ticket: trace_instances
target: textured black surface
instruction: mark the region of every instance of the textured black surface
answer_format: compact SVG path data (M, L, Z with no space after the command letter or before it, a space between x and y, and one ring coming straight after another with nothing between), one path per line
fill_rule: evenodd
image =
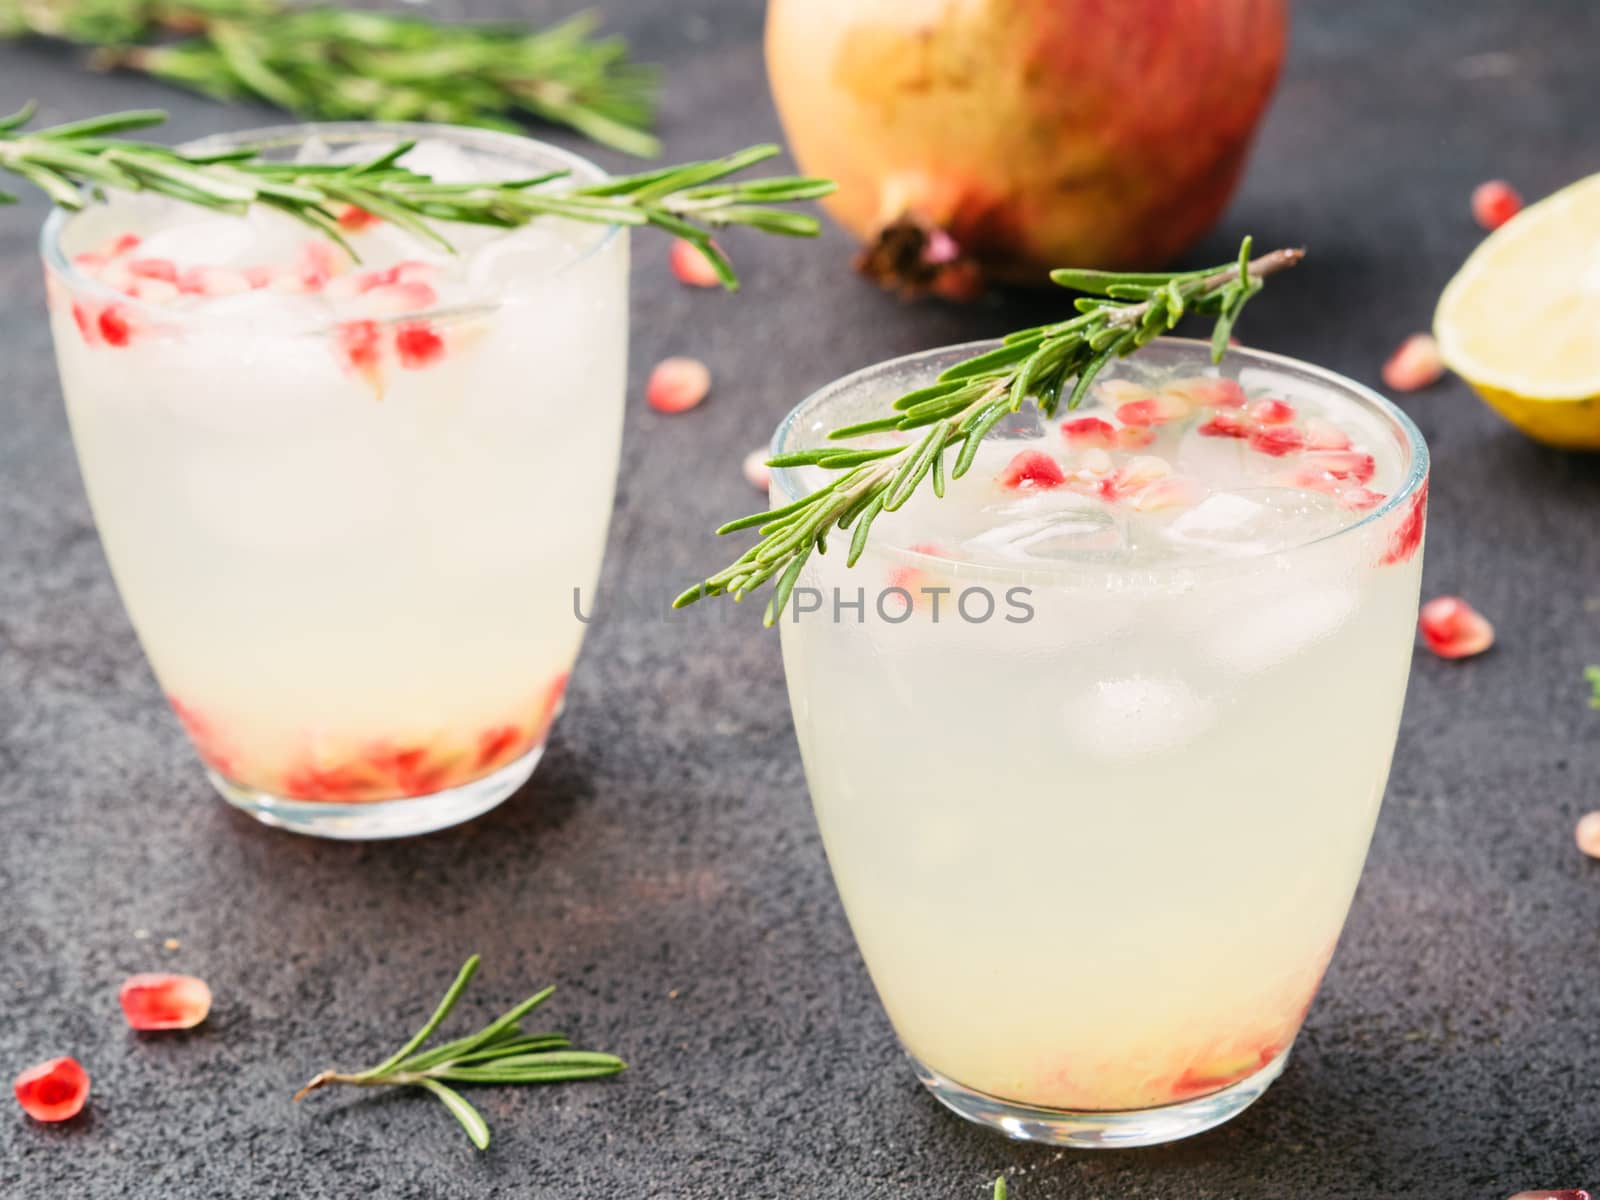
M776 642L747 610L613 616L593 628L547 760L522 794L474 825L404 844L335 845L274 833L229 810L211 794L160 698L116 597L82 495L58 395L33 244L43 205L0 211L0 1072L70 1051L94 1074L88 1113L61 1129L36 1126L0 1100L0 1195L71 1196L975 1197L1003 1170L1020 1200L1433 1197L1496 1200L1522 1188L1600 1184L1599 866L1572 849L1573 819L1600 802L1599 714L1585 707L1581 666L1600 659L1600 462L1539 449L1505 428L1455 381L1406 400L1436 455L1425 591L1465 593L1500 624L1492 655L1456 665L1418 658L1387 802L1345 938L1287 1072L1258 1106L1222 1130L1160 1151L1081 1154L1010 1144L947 1116L915 1083L876 1004L826 875L791 730ZM1349 0L1299 5L1290 65L1243 190L1195 261L1227 256L1246 229L1268 244L1308 241L1315 256L1245 318L1243 337L1371 380L1393 343L1428 322L1438 290L1478 237L1465 207L1472 184L1502 174L1535 196L1600 167L1599 17L1592 0ZM748 287L734 298L677 287L659 240L636 239L634 365L624 470L605 574L606 595L671 589L723 561L708 529L752 502L738 462L799 396L843 371L911 349L984 335L1034 315L1021 301L974 311L901 305L847 275L845 241L834 231L816 246L730 238ZM557 1024L635 1065L610 1083L479 1093L497 1143L480 1156L432 1101L331 1095L291 1108L287 1096L315 1068L364 1061L406 1033L471 949L487 961L468 1008L482 1013L553 979ZM612 1L611 20L669 74L662 127L671 156L698 156L781 135L765 91L755 0ZM170 106L177 136L267 123L273 115L194 100L137 78L87 76L51 47L0 46L0 108L37 96L52 119L141 104ZM114 993L125 972L165 967L203 974L218 995L213 1018L195 1034L146 1040L124 1030ZM713 399L692 415L663 419L636 399L649 363L674 351L705 357L718 379ZM565 7L539 0L521 13L543 20Z

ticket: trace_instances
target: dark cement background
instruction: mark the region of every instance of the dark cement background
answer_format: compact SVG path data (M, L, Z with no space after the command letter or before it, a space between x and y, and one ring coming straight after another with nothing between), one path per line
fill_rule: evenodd
M1088 1154L1011 1144L950 1117L922 1092L896 1050L841 917L808 809L774 638L744 609L611 618L593 628L547 761L521 795L473 825L405 844L322 844L259 827L212 796L159 695L114 593L81 491L57 391L34 246L44 206L34 201L0 215L0 1074L71 1052L93 1073L95 1097L80 1120L44 1129L0 1101L0 1195L71 1197L977 1197L1004 1170L1019 1200L1242 1200L1254 1198L1498 1200L1522 1188L1600 1184L1599 867L1572 848L1574 818L1600 803L1600 715L1586 707L1582 665L1600 660L1600 462L1539 449L1508 430L1454 380L1405 401L1435 452L1426 592L1464 592L1500 625L1494 653L1460 665L1418 658L1387 803L1343 944L1287 1072L1261 1103L1223 1130L1163 1150ZM1265 246L1306 241L1314 256L1245 317L1243 338L1368 379L1400 336L1427 325L1438 290L1479 237L1466 210L1471 185L1501 174L1535 197L1600 167L1600 10L1589 0L1349 0L1298 6L1291 61L1243 190L1195 261L1226 258L1247 229ZM663 240L637 237L631 406L605 595L663 594L723 562L709 529L753 502L738 463L797 399L831 377L881 358L1037 320L1036 301L969 310L899 304L849 276L844 239L832 231L817 245L729 238L748 287L737 298L685 290L669 278ZM483 1015L546 981L560 982L552 1023L635 1064L614 1082L476 1093L497 1139L481 1156L432 1100L327 1095L291 1108L288 1094L316 1068L366 1063L404 1038L469 951L487 961L465 1010ZM611 22L668 71L661 125L671 157L697 157L781 134L765 91L755 0L610 1ZM37 96L51 120L130 106L167 105L177 137L276 121L275 114L195 100L148 81L87 75L49 46L0 46L0 108ZM202 974L217 993L213 1018L193 1035L144 1040L123 1028L114 994L125 972L166 967ZM717 375L713 399L691 415L662 419L636 398L649 364L669 352L703 356ZM544 20L569 7L539 0L526 14Z

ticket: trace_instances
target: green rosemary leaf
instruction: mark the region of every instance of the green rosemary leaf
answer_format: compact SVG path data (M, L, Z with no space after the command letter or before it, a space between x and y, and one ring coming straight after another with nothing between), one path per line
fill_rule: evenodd
M968 386L968 381L959 379L947 380L942 375L940 381L928 386L914 390L898 398L891 406L897 411L905 411L928 401L945 397L962 390Z
M897 511L910 497L916 486L931 467L933 459L943 446L950 429L950 421L942 420L933 426L918 445L916 450L901 467L890 483L884 505L884 511Z
M460 1123L477 1149L486 1150L490 1143L490 1130L479 1112L457 1092L434 1079L423 1079L419 1084L440 1099L448 1110Z
M901 428L902 417L896 416L889 416L834 429L827 435L831 439L843 439Z
M982 440L998 422L1010 412L1009 404L1005 399L994 403L972 422L965 427L966 439L950 477L960 479L970 470Z
M948 447L946 443L934 456L932 462L931 485L936 497L942 499L945 493L944 462L945 451Z
M860 515L847 557L847 566L854 566L865 549L871 525L883 508L885 496L880 492L869 500Z
M1027 331L1022 337L1031 338L1038 333L1038 338L1007 343L995 349L966 360L947 369L938 377L941 383L949 381L964 381L1024 361L1036 352L1038 344L1049 327Z
M812 548L808 547L795 556L779 578L763 618L763 624L769 627L774 623L785 607L801 572L811 553Z
M373 1078L384 1074L402 1062L423 1045L435 1031L457 1002L479 967L481 956L474 954L463 964L454 980L429 1018L413 1037L399 1050L378 1065L359 1075L364 1078Z

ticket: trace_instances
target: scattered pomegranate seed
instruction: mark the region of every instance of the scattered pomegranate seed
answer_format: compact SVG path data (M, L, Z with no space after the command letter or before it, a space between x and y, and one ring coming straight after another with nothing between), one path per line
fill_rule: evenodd
M174 284L178 283L178 273L176 265L170 260L157 258L134 259L128 263L128 269L134 276L147 279L154 279Z
M1600 858L1600 811L1591 811L1580 818L1575 827L1575 839L1578 849L1587 856Z
M1350 448L1351 440L1345 432L1335 425L1320 418L1313 417L1306 420L1304 428L1305 445L1308 450L1345 450Z
M1095 446L1110 448L1118 443L1118 430L1108 422L1100 418L1088 416L1066 420L1061 424L1061 431L1071 445L1076 448Z
M211 1007L212 995L207 983L197 977L185 975L146 973L131 975L120 988L118 998L129 1027L143 1031L192 1029L206 1019Z
M70 1057L59 1057L38 1064L22 1072L15 1078L14 1089L19 1104L30 1117L41 1122L52 1123L68 1120L80 1113L89 1097L90 1083L88 1074L76 1060Z
M1200 376L1171 382L1163 387L1162 391L1180 396L1192 404L1223 408L1243 408L1246 403L1246 394L1242 386L1234 380L1207 376Z
M1508 1200L1591 1200L1590 1193L1586 1190L1580 1189L1523 1191L1511 1196Z
M354 205L348 205L338 216L337 223L341 230L353 233L361 232L382 222L381 218L366 210Z
M1212 417L1197 428L1197 432L1200 436L1243 438L1249 436L1251 429L1249 421L1239 412L1229 409L1222 409L1215 412Z
M1363 485L1371 480L1375 472L1375 460L1372 455L1352 450L1319 450L1306 452L1301 459L1302 464L1310 470L1324 473L1336 479L1351 479Z
M98 319L98 328L101 336L105 343L114 347L124 347L128 344L131 334L131 327L126 316L119 305L110 305L101 312Z
M742 472L747 482L754 488L764 493L770 488L770 468L766 465L770 452L765 448L759 448L747 453L742 464Z
M1267 398L1252 404L1247 411L1250 418L1263 425L1280 425L1292 422L1295 416L1295 410L1290 404L1279 399Z
M997 481L1003 487L1014 490L1035 489L1044 490L1057 487L1065 482L1066 476L1058 462L1045 452L1034 449L1020 451L997 476Z
M1145 427L1163 424L1186 415L1190 410L1190 404L1181 397L1170 394L1160 394L1122 404L1116 409L1116 416L1124 425Z
M721 286L721 281L710 259L698 246L680 237L673 242L669 256L670 268L679 282L693 287L710 288Z
M1429 487L1429 482L1425 479L1413 498L1410 508L1391 536L1389 545L1381 561L1385 566L1409 561L1420 546L1424 537Z
M1488 650L1494 643L1494 632L1491 623L1459 597L1443 596L1431 600L1422 606L1419 618L1419 629L1428 648L1441 657L1451 659L1473 656Z
M1441 378L1445 369L1436 341L1430 334L1418 333L1407 338L1386 362L1382 370L1382 381L1392 391L1411 392L1430 386Z
M708 368L698 360L686 357L670 357L657 364L650 375L646 390L646 400L650 407L660 412L671 414L680 413L695 407L704 400L712 383Z
M1260 452L1277 457L1281 457L1301 448L1304 442L1303 434L1297 429L1288 425L1269 425L1251 430L1247 435L1249 445Z
M421 369L435 364L445 358L446 348L443 338L426 322L408 322L400 326L395 335L396 350L402 367L409 369ZM428 285L406 285L424 287Z
M1503 180L1491 180L1478 185L1471 195L1471 208L1474 219L1484 229L1492 231L1505 224L1523 208L1523 199L1513 186Z

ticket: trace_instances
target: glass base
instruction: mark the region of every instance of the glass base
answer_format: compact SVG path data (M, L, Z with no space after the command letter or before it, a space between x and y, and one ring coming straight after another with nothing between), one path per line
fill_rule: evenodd
M425 795L390 800L347 804L289 799L233 783L209 768L206 774L215 788L229 803L267 825L306 835L343 840L371 840L405 837L429 833L466 822L498 806L528 779L543 754L543 743L511 763L486 776L460 786Z
M1219 1091L1171 1105L1127 1111L1071 1111L1026 1106L969 1089L928 1068L908 1054L922 1082L942 1104L967 1120L997 1130L1010 1138L1076 1148L1126 1148L1156 1145L1192 1136L1228 1121L1253 1103L1281 1073L1290 1053L1287 1049L1253 1074Z

